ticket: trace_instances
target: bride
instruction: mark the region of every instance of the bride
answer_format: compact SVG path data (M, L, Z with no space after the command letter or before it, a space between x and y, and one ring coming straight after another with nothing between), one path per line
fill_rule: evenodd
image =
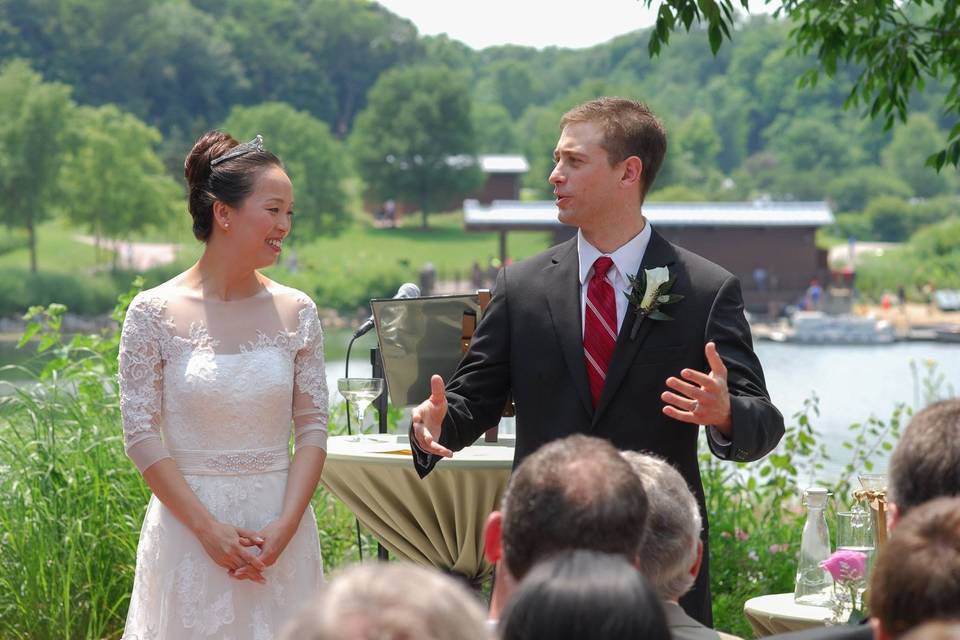
M134 583L124 639L273 638L323 580L317 525L309 503L321 475L326 452L328 402L321 329L315 305L306 294L271 281L257 271L274 263L292 226L293 189L278 157L263 148L262 138L243 144L223 132L208 132L197 141L184 163L194 235L206 245L200 261L168 282L141 293L131 302L122 331L119 375L125 448L152 491L140 534ZM292 423L296 453L288 454Z

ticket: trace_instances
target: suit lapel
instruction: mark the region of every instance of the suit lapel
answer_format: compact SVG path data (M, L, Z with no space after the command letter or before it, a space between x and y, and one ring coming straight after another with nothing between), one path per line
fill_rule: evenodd
M551 263L544 270L544 289L553 326L557 334L559 345L575 387L576 391L588 413L593 413L592 400L590 394L583 349L579 274L579 260L575 238L557 248Z
M621 385L630 366L649 333L658 322L647 319L643 320L634 340L629 337L637 318L636 307L630 305L621 328L608 370L599 404L593 418L592 426L596 426L605 410ZM655 229L651 229L651 237L643 257L637 276L641 274L643 270L660 266L670 266L676 261L676 255L669 243L660 236Z

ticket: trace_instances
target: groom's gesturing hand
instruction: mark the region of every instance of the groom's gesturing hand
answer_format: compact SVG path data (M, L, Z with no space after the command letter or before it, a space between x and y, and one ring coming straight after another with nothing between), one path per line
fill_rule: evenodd
M665 391L660 398L665 402L663 413L669 417L692 424L713 426L725 436L730 437L732 433L732 426L729 391L727 384L727 370L719 355L715 343L711 341L705 345L705 354L711 372L705 373L691 369L683 369L680 374L683 379L673 377L667 378L666 385L675 391Z
M447 411L447 402L444 390L444 382L441 376L435 374L431 378L431 396L412 410L412 431L418 445L422 451L444 457L452 457L452 451L439 444L439 440L442 428L442 423Z

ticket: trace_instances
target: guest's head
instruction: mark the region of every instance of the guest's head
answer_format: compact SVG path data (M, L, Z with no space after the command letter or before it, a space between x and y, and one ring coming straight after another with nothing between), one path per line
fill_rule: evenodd
M934 499L909 510L878 553L870 582L869 604L874 621L875 637L879 640L898 638L910 630L928 621L960 617L960 497Z
M521 580L538 560L559 551L574 549L588 549L622 555L631 562L636 562L647 513L647 496L643 486L628 464L611 444L598 438L576 435L546 444L522 462L512 476L502 501L501 511L490 515L485 538L487 558L495 563L502 556L506 568L514 579Z
M654 456L626 450L622 455L629 463L642 482L648 499L648 516L643 536L639 559L640 568L662 600L675 601L692 588L702 560L703 547L700 537L702 522L696 499L681 474L668 463Z
M912 630L908 633L902 636L900 640L960 640L960 617L958 619L926 623Z
M889 500L894 503L891 509L891 524L917 506L933 498L960 495L960 399L951 399L932 404L915 415L903 433L891 458L888 473Z
M280 249L280 243L290 230L293 202L292 186L279 158L265 149L259 139L243 144L228 134L218 131L211 131L199 137L185 160L184 173L189 189L188 202L195 237L210 246L214 243L245 263L249 262L255 268L274 264Z
M642 638L646 640L668 640L670 635L658 596L643 576L621 555L585 550L561 552L537 564L521 583L500 621L500 631L502 640L583 640L620 640L628 638Z
M315 598L302 610L280 636L285 640L490 640L482 607L467 590L452 578L433 570L411 564L395 562L358 565L346 569L323 586Z

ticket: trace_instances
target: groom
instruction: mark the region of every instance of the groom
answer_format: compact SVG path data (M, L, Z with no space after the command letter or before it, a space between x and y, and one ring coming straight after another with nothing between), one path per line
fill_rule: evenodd
M783 418L769 399L759 361L753 351L738 280L726 270L661 238L644 217L640 207L664 159L667 138L660 122L643 104L619 98L602 98L575 107L563 116L551 179L561 222L578 227L577 237L500 271L491 301L463 360L445 389L441 377L433 376L431 397L413 410L411 430L418 472L425 476L439 460L466 446L498 422L510 392L515 400L517 431L515 465L545 443L578 432L607 439L618 448L655 453L678 468L696 495L705 525L702 534L706 552L707 532L704 499L697 458L698 425L707 425L709 447L717 457L741 462L759 459L775 447L784 432ZM689 614L711 626L707 552L694 589L680 602ZM649 293L632 290L631 276L644 277ZM653 294L664 273L671 278Z

